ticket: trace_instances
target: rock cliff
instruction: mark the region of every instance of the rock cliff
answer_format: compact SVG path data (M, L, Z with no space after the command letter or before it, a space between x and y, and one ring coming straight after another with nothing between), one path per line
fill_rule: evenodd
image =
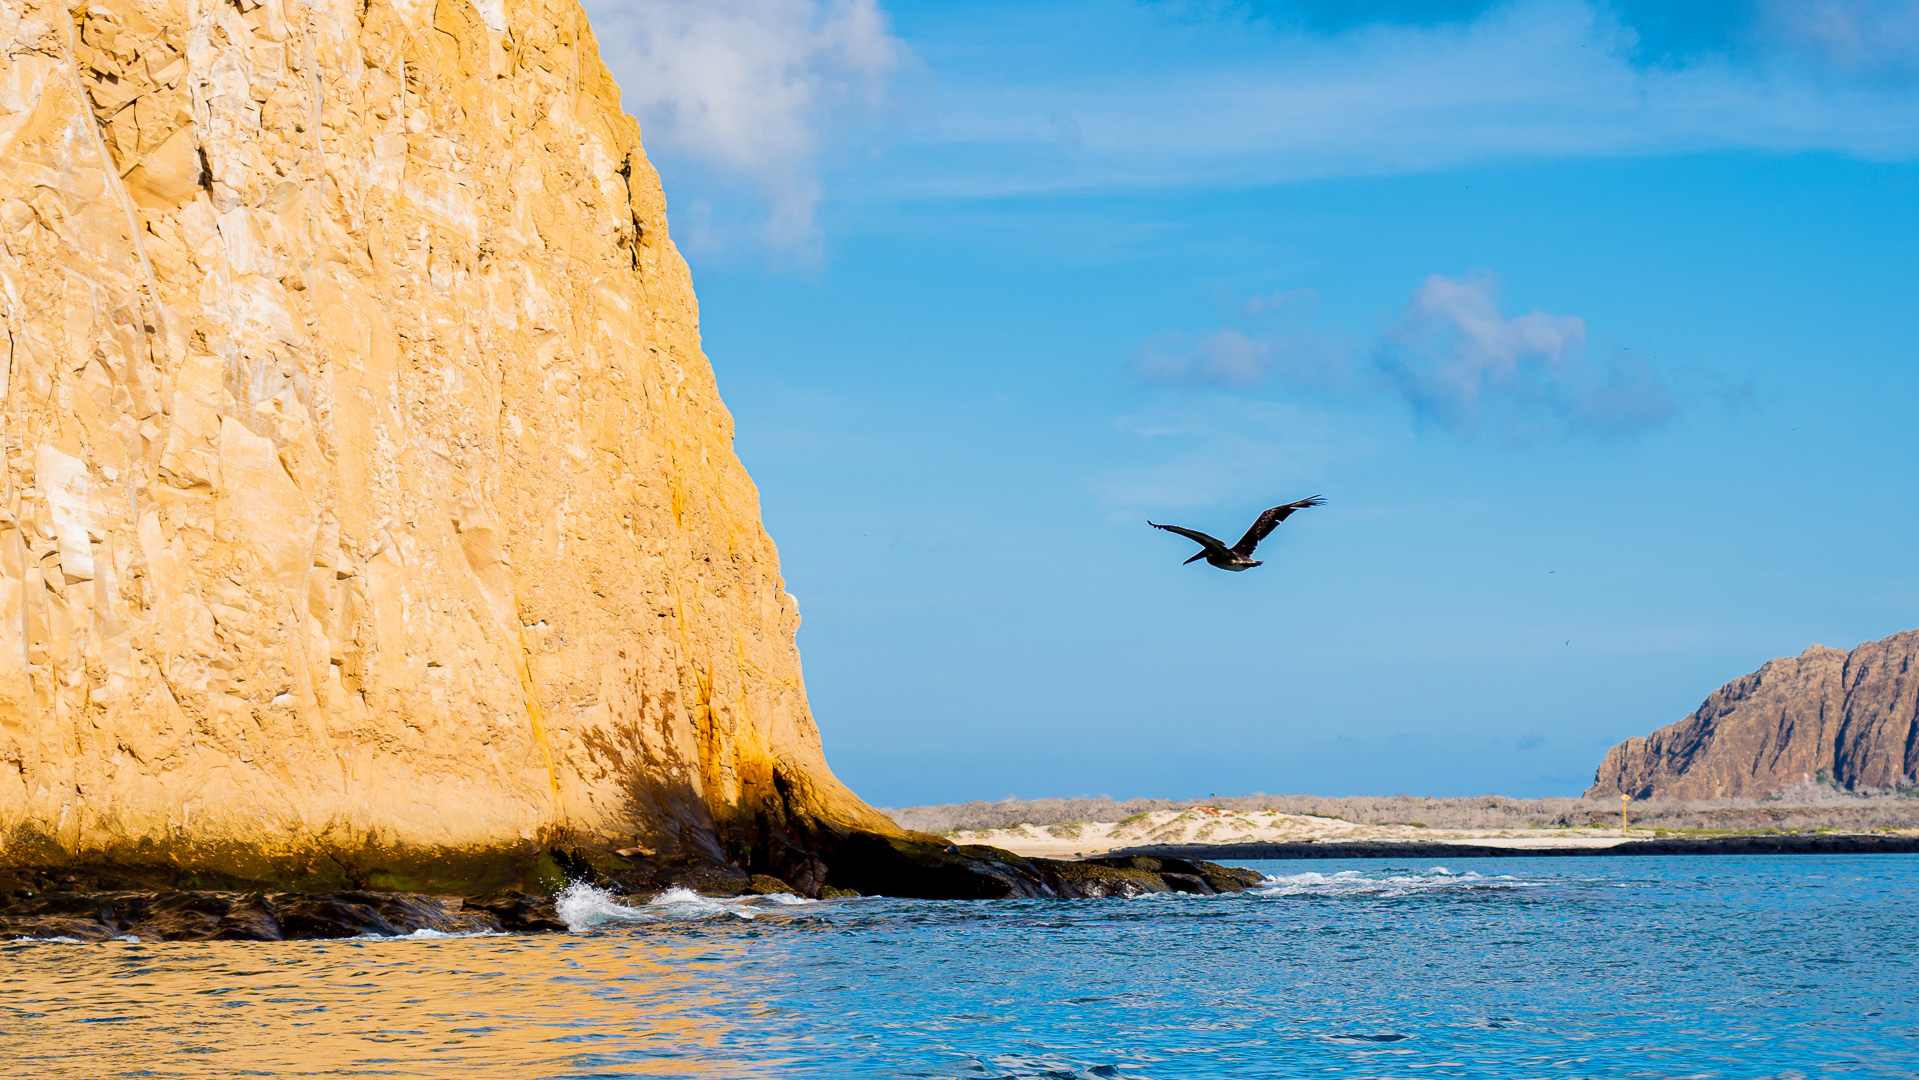
M1697 799L1763 797L1797 782L1830 782L1850 791L1881 791L1913 785L1919 774L1919 631L1908 631L1845 652L1816 645L1794 658L1777 659L1714 692L1694 714L1647 737L1630 739L1607 752L1587 797L1628 794L1638 798Z
M806 704L794 642L797 619L701 345L689 272L669 238L661 189L573 0L22 0L0 4L0 447L0 865L164 865L255 881L432 887L520 873L531 853L565 843L777 871L834 835L900 833L832 778Z

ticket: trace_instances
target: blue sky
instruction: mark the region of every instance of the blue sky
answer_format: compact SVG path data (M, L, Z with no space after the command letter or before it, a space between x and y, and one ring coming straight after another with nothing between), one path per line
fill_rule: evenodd
M1679 719L1722 682L1817 642L1842 647L1919 625L1919 427L1919 2L1876 0L1683 4L1639 2L874 3L869 0L594 0L595 30L664 177L675 236L693 265L706 342L804 620L800 638L811 698L836 772L876 804L1072 794L1199 796L1254 791L1569 794L1583 790L1606 746ZM1244 575L1181 564L1192 545L1143 524L1148 516L1234 537L1262 507L1313 493L1330 501L1283 524Z

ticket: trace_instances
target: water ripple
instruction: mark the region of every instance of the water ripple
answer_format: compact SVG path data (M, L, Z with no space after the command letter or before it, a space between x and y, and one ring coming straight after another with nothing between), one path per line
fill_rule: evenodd
M484 1077L505 1080L616 1077L1234 1078L1269 1077L1667 1077L1910 1076L1919 1071L1919 995L1908 976L1919 960L1919 856L1459 860L1440 865L1266 863L1262 885L1242 896L1085 901L716 900L682 892L635 899L582 888L559 900L570 934L263 943L0 943L0 1074L39 1077Z

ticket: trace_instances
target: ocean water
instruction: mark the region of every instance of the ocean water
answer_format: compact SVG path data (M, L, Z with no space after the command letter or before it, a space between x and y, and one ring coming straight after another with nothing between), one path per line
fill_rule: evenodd
M11 1077L925 1077L929 1078L1460 1077L1911 1077L1919 1074L1919 856L1544 859L1247 863L1269 876L1248 895L1089 901L715 901L681 893L625 906L593 890L575 889L562 904L573 934L274 943L0 942L0 1075Z

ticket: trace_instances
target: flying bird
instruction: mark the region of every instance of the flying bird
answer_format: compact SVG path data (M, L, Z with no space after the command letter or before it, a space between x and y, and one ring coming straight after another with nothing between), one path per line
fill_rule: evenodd
M1302 500L1270 508L1263 512L1236 544L1229 547L1218 539L1205 533L1177 526L1148 522L1153 527L1182 535L1201 544L1203 549L1181 565L1204 559L1213 567L1236 572L1262 565L1261 561L1250 558L1256 546L1272 532L1276 526L1297 510L1322 504L1325 500L1318 495Z

